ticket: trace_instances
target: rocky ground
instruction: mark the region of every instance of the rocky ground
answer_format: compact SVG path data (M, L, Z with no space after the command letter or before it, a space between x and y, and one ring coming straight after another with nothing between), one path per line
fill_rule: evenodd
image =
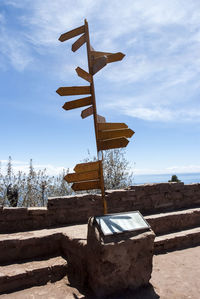
M153 299L157 298L166 299L200 299L200 246L188 249L176 251L165 254L154 256L153 265L153 272L149 287L141 289L135 293L127 292L117 296L112 297L112 299ZM83 291L82 291L72 287L66 277L64 279L55 283L50 283L44 286L35 287L23 290L10 294L1 295L0 299L8 298L11 299L42 299L75 299L79 298L92 299L96 299Z

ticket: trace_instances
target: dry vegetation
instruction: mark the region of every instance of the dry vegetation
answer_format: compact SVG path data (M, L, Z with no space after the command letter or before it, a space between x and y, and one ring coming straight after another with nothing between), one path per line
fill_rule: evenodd
M69 171L64 171L56 176L48 176L46 169L36 171L33 166L32 160L30 160L29 170L28 174L20 171L18 173L14 173L12 167L12 160L9 156L6 173L2 173L0 168L0 205L16 207L17 206L21 207L44 206L47 204L47 200L49 196L62 196L69 195L74 193L69 184L62 179ZM104 161L104 176L106 189L116 189L125 187L131 184L133 176L129 171L129 163L126 159L124 150L118 149L105 152ZM85 161L93 161L96 159L91 157L89 153Z

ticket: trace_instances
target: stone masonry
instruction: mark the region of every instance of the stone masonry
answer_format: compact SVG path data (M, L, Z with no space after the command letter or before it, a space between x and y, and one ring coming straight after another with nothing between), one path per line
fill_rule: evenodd
M100 195L86 194L80 194L63 197L55 197L49 198L47 207L29 208L14 208L0 207L0 233L5 233L19 231L25 231L58 226L62 225L78 223L86 223L89 217L101 215L103 214L103 206ZM139 210L144 216L153 213L177 210L189 207L197 207L200 203L200 184L196 184L184 185L184 183L161 183L159 184L151 184L136 186L132 186L126 189L120 190L110 190L106 192L106 194L108 205L108 213L126 212L128 211Z

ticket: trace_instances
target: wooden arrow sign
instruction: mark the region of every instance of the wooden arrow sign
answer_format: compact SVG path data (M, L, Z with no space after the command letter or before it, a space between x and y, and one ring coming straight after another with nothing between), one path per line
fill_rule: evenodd
M93 106L91 106L85 109L81 112L81 116L83 119L93 114Z
M94 58L95 59L105 56L106 56L107 60L107 63L109 63L122 60L123 59L125 55L124 54L120 52L114 53L105 52L95 51L91 51L91 54Z
M93 75L95 74L104 67L105 67L107 63L107 59L106 56L102 56L104 57L100 57L94 60L93 69Z
M84 94L90 94L91 92L90 86L75 86L71 87L62 87L58 88L56 92L61 96L79 95Z
M135 132L130 129L124 128L126 129L109 130L99 131L98 134L98 139L101 140L117 138L122 137L131 138L134 133Z
M59 37L59 41L63 42L76 36L81 34L85 32L85 25L84 25L82 26L81 26L65 33L63 34Z
M100 57L109 55L113 55L114 53L105 52L95 51L91 51L91 54L94 58L95 59Z
M125 55L123 53L119 52L118 53L112 54L107 56L107 63L109 63L119 61L123 59Z
M97 114L97 122L100 123L105 123L106 121L105 117L102 116Z
M99 179L99 171L89 171L91 172L75 173L71 173L67 174L64 178L68 183L79 182L84 181L95 180Z
M129 142L125 137L121 137L123 138L119 138L103 140L98 141L98 151L103 150L107 150L117 148L122 148L127 146Z
M73 42L72 49L73 53L74 52L78 50L86 41L86 36L84 33L74 44Z
M94 189L101 189L101 185L99 180L93 180L95 181L91 181L76 183L74 183L71 188L75 191L91 190Z
M85 106L91 105L92 103L92 97L86 97L84 98L72 101L66 102L63 106L62 108L66 110L69 110L82 107Z
M124 123L112 123L106 122L108 123L99 123L98 126L98 130L110 130L119 129L128 128L128 126Z
M93 47L91 45L91 43L89 49L90 47L90 51L95 51Z
M94 171L96 171L94 170L99 171L99 166L101 162L102 161L98 161L96 162L92 162L77 164L74 169L75 172L78 173L85 172Z
M79 66L78 68L77 66L76 71L79 77L83 78L83 79L88 81L90 84L92 81L92 75L87 72L81 68Z

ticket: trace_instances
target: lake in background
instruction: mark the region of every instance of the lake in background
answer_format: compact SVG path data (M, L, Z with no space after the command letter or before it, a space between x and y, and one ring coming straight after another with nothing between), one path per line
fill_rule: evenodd
M134 175L134 182L133 180L134 185L146 184L151 183L159 183L168 182L173 174L151 174L147 175ZM180 174L176 173L177 176L179 180L180 180L186 184L196 183L200 183L200 173L182 173Z

